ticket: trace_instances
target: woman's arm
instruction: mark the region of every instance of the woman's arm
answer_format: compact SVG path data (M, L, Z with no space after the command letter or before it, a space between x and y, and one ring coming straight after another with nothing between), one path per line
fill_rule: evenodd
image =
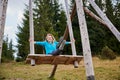
M72 42L75 43L75 39L72 39L71 43L70 41L66 41L65 45L66 44L71 44Z
M29 38L29 42L33 42L35 44L44 46L45 42L46 41L35 41L31 38Z
M70 41L66 41L65 44L71 44L71 42Z
M34 44L40 45L44 46L45 45L45 41L34 41Z

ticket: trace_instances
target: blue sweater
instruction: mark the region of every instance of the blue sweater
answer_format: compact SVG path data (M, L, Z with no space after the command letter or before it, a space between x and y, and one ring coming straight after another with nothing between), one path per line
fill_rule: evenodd
M40 45L44 47L46 52L46 55L50 54L57 49L57 44L60 43L56 41L52 43L50 43L46 41L36 41L35 44ZM65 44L70 44L70 42L66 42Z

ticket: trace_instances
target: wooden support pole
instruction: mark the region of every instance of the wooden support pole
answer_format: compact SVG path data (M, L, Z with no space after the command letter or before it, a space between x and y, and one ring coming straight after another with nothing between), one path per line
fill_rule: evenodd
M82 45L84 58L84 62L86 70L86 74L87 80L95 80L94 75L93 65L92 60L91 51L90 46L88 33L87 26L85 18L85 16L83 8L83 4L82 0L75 0L76 4L78 17L80 30L81 40L82 38Z
M76 53L75 42L73 41L74 37L73 35L72 24L69 10L68 5L68 0L63 0L65 1L66 11L67 23L70 37L71 43L72 41L71 45L72 51L72 55L74 56L78 55ZM74 67L77 68L78 66L78 64L75 60L74 65Z
M8 0L0 0L0 63L1 63L2 49L3 38L4 32L5 23L6 17L6 12L7 8Z
M72 21L75 15L76 11L76 5L75 2L71 13L71 21ZM68 29L68 25L66 25L66 27L63 37L64 40L66 40L68 36L69 30Z
M54 77L56 70L58 65L56 63L53 67L53 69L49 77L50 78Z
M111 31L118 40L120 43L120 33L115 27L112 23L102 11L93 0L88 0L91 5L102 19L103 19L106 24Z
M30 54L35 54L34 51L34 41L33 43L34 39L34 30L33 17L33 13L32 4L32 0L29 0L29 26L30 30L29 28L30 32L30 37L33 41L30 42ZM33 58L31 61L31 65L34 66L35 64L35 60Z
M106 23L100 18L91 11L86 7L83 7L84 11L91 17L93 18L104 26L106 26L107 27Z

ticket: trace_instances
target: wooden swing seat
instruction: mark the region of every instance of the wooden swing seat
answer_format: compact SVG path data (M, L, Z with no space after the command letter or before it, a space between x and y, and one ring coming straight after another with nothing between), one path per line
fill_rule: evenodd
M67 55L62 55L56 56L41 54L29 54L26 60L26 63L31 63L31 59L34 59L35 60L35 64L66 64L64 65L74 64L75 61L79 62L78 63L82 60L83 56L79 56Z

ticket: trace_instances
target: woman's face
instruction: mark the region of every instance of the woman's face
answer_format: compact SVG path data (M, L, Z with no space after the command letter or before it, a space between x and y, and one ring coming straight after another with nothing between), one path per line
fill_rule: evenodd
M53 42L53 39L51 35L47 35L47 41L49 42Z

